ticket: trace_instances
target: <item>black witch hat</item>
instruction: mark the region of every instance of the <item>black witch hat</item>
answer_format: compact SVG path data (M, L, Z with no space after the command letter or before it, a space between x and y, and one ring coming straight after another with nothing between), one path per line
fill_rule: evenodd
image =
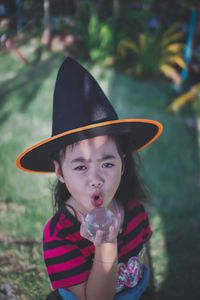
M41 173L54 172L54 167L52 154L62 147L79 141L97 136L110 135L126 135L129 137L133 151L137 151L145 147L156 139L162 133L162 125L158 122L153 120L139 119L125 119L119 120L117 114L109 101L96 81L89 72L73 59L69 57L65 59L58 72L54 93L53 112L53 117L52 136L37 144L28 149L19 156L16 163L19 168L26 171Z

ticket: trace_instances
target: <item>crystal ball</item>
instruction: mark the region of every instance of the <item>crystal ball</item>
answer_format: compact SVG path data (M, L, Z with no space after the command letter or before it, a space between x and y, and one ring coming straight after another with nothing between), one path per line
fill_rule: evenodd
M94 237L96 234L97 230L99 230L103 231L102 241L106 241L108 238L109 233L109 229L111 225L117 226L117 220L115 216L111 210L107 208L101 207L96 207L89 212L86 217L87 229L87 231L91 237Z

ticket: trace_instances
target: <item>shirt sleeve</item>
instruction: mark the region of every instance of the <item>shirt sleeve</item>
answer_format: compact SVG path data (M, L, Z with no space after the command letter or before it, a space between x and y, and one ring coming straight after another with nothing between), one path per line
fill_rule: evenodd
M133 232L134 233L135 231L135 236L133 237L137 238L138 243L142 243L142 244L148 241L152 234L151 226L150 225L148 215L143 204L140 200L136 200L129 204L129 217L130 221L129 226Z
M49 276L51 283L53 289L68 287L79 284L87 280L89 275L89 271L91 267L91 262L84 257L79 248L75 245L69 240L65 239L58 239L57 237L53 237L48 239L49 240L45 239L45 235L44 233L43 252L43 256L45 261L47 272Z

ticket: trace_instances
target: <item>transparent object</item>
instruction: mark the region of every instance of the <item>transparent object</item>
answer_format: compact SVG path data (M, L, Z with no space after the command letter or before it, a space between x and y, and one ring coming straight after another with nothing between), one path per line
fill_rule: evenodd
M99 230L103 231L103 234L102 241L106 241L108 239L109 233L109 229L111 225L117 226L117 220L115 216L111 210L107 208L101 207L96 207L88 213L86 217L87 227L87 232L88 232L90 236L94 237L96 234L97 230Z

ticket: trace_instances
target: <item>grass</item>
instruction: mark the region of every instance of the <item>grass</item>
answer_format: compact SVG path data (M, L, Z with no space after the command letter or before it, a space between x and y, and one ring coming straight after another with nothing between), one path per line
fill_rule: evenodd
M164 124L164 132L159 139L149 147L141 151L142 165L142 177L148 186L151 200L146 204L154 233L150 241L149 246L153 271L152 283L156 299L199 299L200 294L198 284L200 262L198 258L200 247L199 232L200 228L199 215L199 184L197 180L198 176L198 155L196 135L186 128L182 114L169 114L165 112L166 106L172 101L174 94L167 85L157 82L141 82L116 73L111 69L104 69L86 64L111 100L121 118L144 118L155 119ZM0 78L0 213L0 281L13 281L20 286L23 294L22 299L44 299L50 290L50 286L43 261L41 244L43 227L53 212L50 188L54 180L54 175L39 175L23 172L16 168L15 163L16 157L28 147L51 135L52 95L57 71L65 54L52 54L47 51L40 52L40 58L36 57L37 52L31 52L30 49L22 48L29 53L30 65L25 66L9 53L1 53L0 60L1 69Z

